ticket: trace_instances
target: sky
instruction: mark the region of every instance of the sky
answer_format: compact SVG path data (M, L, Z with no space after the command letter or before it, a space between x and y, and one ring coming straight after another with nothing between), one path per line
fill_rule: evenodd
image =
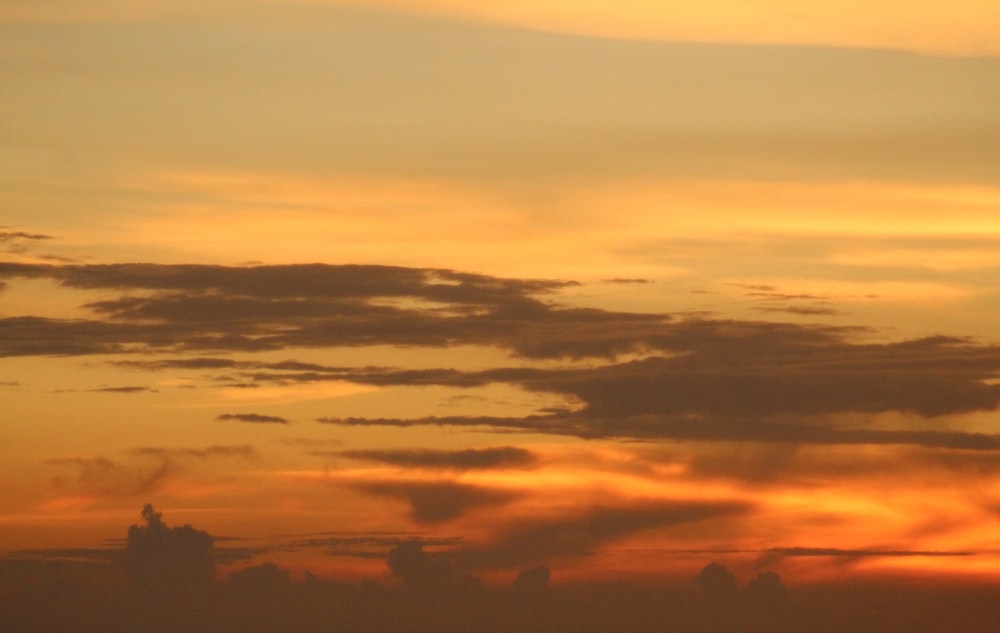
M298 578L385 579L387 551L412 543L487 584L509 584L521 570L547 567L554 582L689 580L714 559L743 580L773 569L788 586L894 577L980 583L1000 580L1000 348L995 329L1000 297L1000 7L995 2L614 2L512 1L493 7L457 0L191 2L0 0L0 327L0 553L5 561L89 561L118 546L149 503L172 525L192 525L215 536L219 577L271 561Z

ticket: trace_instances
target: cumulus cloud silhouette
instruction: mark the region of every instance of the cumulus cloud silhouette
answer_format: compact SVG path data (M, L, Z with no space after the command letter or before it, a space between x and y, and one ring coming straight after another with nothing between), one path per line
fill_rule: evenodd
M447 559L434 556L426 552L419 541L408 541L396 545L388 554L387 565L392 576L400 579L409 587L423 591L432 591L442 589L453 577L453 571Z
M215 539L209 534L187 525L180 527L169 527L163 522L161 513L155 511L151 504L146 504L141 513L146 525L133 525L128 529L125 551L125 566L131 588L143 594L166 595L201 593L214 582L215 570L212 549Z

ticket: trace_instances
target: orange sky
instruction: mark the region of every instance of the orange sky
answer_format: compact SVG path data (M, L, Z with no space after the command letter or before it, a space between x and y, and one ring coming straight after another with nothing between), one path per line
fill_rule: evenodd
M385 574L381 551L412 537L490 582L542 563L568 578L682 578L717 558L746 576L773 567L794 583L893 573L996 578L998 558L1000 353L995 334L1000 236L1000 15L995 3L713 2L526 3L392 2L125 3L108 0L77 10L58 2L0 3L0 251L0 550L8 558L60 556L60 548L104 548L152 502L170 522L253 541L256 549L224 569L267 561L341 578Z

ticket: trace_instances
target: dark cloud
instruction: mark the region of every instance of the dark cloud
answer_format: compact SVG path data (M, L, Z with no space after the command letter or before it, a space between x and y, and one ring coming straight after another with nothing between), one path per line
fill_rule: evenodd
M0 263L0 277L52 278L69 287L123 291L124 295L86 304L99 320L64 320L27 317L0 320L0 331L18 341L0 349L6 355L115 353L140 348L151 350L218 350L241 351L274 350L292 346L349 346L387 344L438 346L457 344L499 345L525 355L606 355L631 349L640 342L615 331L622 325L641 326L663 322L666 316L608 312L591 309L558 307L538 299L575 283L557 280L506 279L446 270L371 266L304 265L240 267L135 264L62 266ZM569 329L589 330L591 340L583 347L566 342L553 352L547 350L556 335ZM407 300L408 304L386 304L386 300ZM545 340L545 347L533 349Z
M141 513L146 525L133 525L129 528L125 550L125 565L130 585L136 592L155 596L200 593L214 583L215 568L211 552L214 540L210 534L187 525L180 527L169 527L163 522L161 513L155 511L152 505L146 504Z
M0 356L113 354L127 352L129 347L123 341L137 342L158 341L165 345L172 345L168 337L163 333L137 325L86 320L55 319L27 316L0 318Z
M23 240L38 241L54 239L52 236L41 234L36 234L19 231L0 231L0 243L18 240Z
M920 558L924 557L937 558L969 557L976 556L976 552L966 551L887 549L880 548L864 549L847 549L827 547L781 547L761 550L757 563L758 568L766 568L785 558L827 558L839 565L850 566L864 559L873 558Z
M211 292L226 296L271 299L319 298L362 299L381 297L415 298L444 303L475 304L502 304L519 301L530 295L547 293L576 283L566 281L505 279L444 269L425 269L390 266L305 264L239 267L196 265L124 264L49 266L0 262L0 275L31 278L48 277L70 287L89 289L176 291L191 293ZM140 305L129 298L121 307L126 311Z
M533 453L525 449L509 446L476 449L448 450L414 449L380 450L349 450L317 454L329 456L340 456L354 459L379 462L391 465L412 468L468 470L506 468L519 468L533 465L537 460Z
M625 417L589 417L559 413L515 418L487 417L431 417L412 419L388 418L317 418L317 422L331 425L405 427L428 425L472 428L481 427L501 432L510 431L574 436L589 439L681 440L704 441L748 441L795 444L848 445L876 444L905 445L978 451L1000 451L1000 435L957 431L882 430L870 429L842 429L821 424L755 421L749 424L745 418L700 419L686 416L649 415Z
M421 590L438 590L453 579L453 573L447 559L431 555L423 549L423 544L417 541L407 541L399 544L390 550L387 561L388 569L392 575L404 581L409 587Z
M131 360L113 361L113 365L129 368L150 370L173 369L223 369L241 366L245 364L231 359L205 357L196 357L192 358L180 358L157 360L147 360L137 361Z
M934 337L891 343L851 343L820 330L793 325L728 322L693 322L672 324L681 354L592 367L551 369L519 368L462 373L451 370L424 370L417 376L403 372L359 373L343 379L372 384L416 384L418 380L456 386L501 382L517 384L528 390L556 394L581 405L575 412L514 418L427 418L410 423L464 426L481 425L593 437L617 437L695 439L730 439L814 443L894 443L985 450L999 448L997 436L946 429L889 430L871 426L848 426L833 424L829 415L843 413L875 414L893 411L908 412L927 419L965 413L995 410L1000 402L1000 386L991 381L1000 369L1000 348L952 337ZM406 421L394 420L320 419L327 423L404 425Z
M733 479L752 482L756 485L786 485L790 481L817 483L827 481L869 480L875 478L913 483L920 481L955 481L955 477L992 477L1000 472L1000 450L996 450L996 441L971 435L966 437L922 437L888 435L880 438L857 438L871 444L888 444L887 439L896 439L898 444L910 444L893 446L890 452L878 451L871 453L856 450L845 440L839 448L815 441L813 446L788 442L747 442L719 444L704 443L680 453L654 448L637 452L641 459L655 462L662 461L683 465L692 477ZM943 445L964 443L979 448L949 448ZM914 445L923 439L925 446Z
M722 518L731 518L744 514L751 509L748 504L734 502L686 501L648 501L626 505L597 505L572 514L521 520L504 526L493 541L483 546L472 546L454 553L471 566L506 567L525 563L536 564L558 557L595 555L601 547L645 530L662 529L684 524Z
M170 465L165 461L152 466L139 466L117 462L104 457L68 457L46 459L44 463L55 466L68 467L77 470L75 486L82 490L93 494L112 495L136 495L149 493L157 489L160 484L170 473ZM56 478L53 483L57 491L68 485L62 478Z
M973 556L976 552L966 551L903 550L889 549L845 549L821 547L791 547L789 548L775 548L764 550L765 554L779 555L785 557L846 557L853 558L876 557L960 557Z
M432 524L445 522L455 519L476 508L502 506L516 499L518 495L514 492L451 482L376 482L353 483L353 486L371 494L402 499L410 503L412 520L421 524Z
M430 346L488 345L533 359L603 357L607 363L548 368L514 367L470 371L442 368L339 367L289 360L278 362L239 361L213 356L120 362L135 369L229 371L223 378L242 386L338 380L380 386L423 386L475 387L498 382L562 398L576 410L509 420L452 418L424 419L423 423L488 426L594 437L717 439L834 443L898 443L980 449L996 447L996 438L944 428L892 431L872 427L848 428L831 424L831 415L901 412L932 418L996 409L1000 401L1000 346L943 336L883 343L859 342L863 329L828 325L725 320L566 307L544 301L570 281L506 279L446 270L372 266L297 265L244 267L151 265L59 266L0 263L0 276L52 278L69 287L123 291L123 296L89 304L101 320L62 320L31 317L0 319L0 354L84 354L135 351L189 352L278 350L293 347L354 346L382 344ZM750 286L748 290L785 301L791 297L767 286ZM641 352L648 357L628 362L614 362L618 353ZM415 421L349 420L352 424L410 424ZM767 305L778 310L798 310L799 306Z
M650 283L650 280L641 278L613 278L609 279L601 280L605 283L612 284L645 284Z
M273 548L265 547L214 547L212 551L212 557L216 564L229 565L235 563L251 561L259 556L273 552Z
M329 532L293 539L275 547L286 550L320 549L333 556L366 559L383 559L386 551L406 542L418 542L427 547L454 548L464 544L463 537L447 536L432 536L410 532Z
M286 418L278 416L265 415L250 413L248 414L222 414L216 417L216 420L223 421L236 421L250 423L281 424L288 424L289 422Z
M281 443L290 446L315 449L322 446L341 446L345 444L344 440L328 438L321 439L296 437L285 437L278 440Z
M3 559L7 560L16 559L51 561L89 562L110 563L120 562L122 554L120 548L79 548L61 548L39 549L17 550L4 554Z
M228 588L257 600L266 599L272 599L286 591L290 588L291 582L289 578L289 572L280 568L275 563L264 563L243 568L230 575L228 579Z
M792 306L758 306L753 309L757 311L776 313L784 313L808 316L816 315L831 316L841 316L845 314L841 311L829 307L809 306L800 306L794 305Z
M522 597L535 597L544 593L548 588L551 577L551 573L548 567L541 565L535 567L523 570L518 574L513 585L513 589L516 594Z
M522 418L508 418L485 416L472 417L460 416L449 416L441 417L433 416L422 418L411 419L395 418L368 418L352 417L344 418L324 417L318 418L314 421L323 424L343 426L401 427L399 428L428 425L435 426L486 427L496 430L534 431L551 432L558 434L573 434L562 424L548 424L553 421L562 422L566 419L552 416L530 416Z
M167 478L183 472L186 460L237 459L254 462L258 457L256 450L246 445L231 446L210 446L202 449L186 448L144 447L130 450L129 455L133 458L119 461L100 456L78 456L44 459L45 464L76 470L76 481L68 481L61 476L52 481L56 493L69 489L78 489L90 494L112 496L126 496L145 495L156 491Z
M259 458L257 451L250 445L213 445L203 449L185 448L147 447L132 449L131 453L135 455L165 458L193 458L197 459L234 458L248 460L255 460Z
M28 252L30 249L29 243L55 239L51 236L47 235L30 233L21 231L12 231L0 230L0 245L3 245L6 252L14 254L22 254ZM0 229L10 228L12 227L0 227ZM0 284L0 289L2 289L2 284Z
M157 392L157 390L153 388L145 386L120 386L116 387L104 387L88 390L94 392L119 393L130 394L148 392Z

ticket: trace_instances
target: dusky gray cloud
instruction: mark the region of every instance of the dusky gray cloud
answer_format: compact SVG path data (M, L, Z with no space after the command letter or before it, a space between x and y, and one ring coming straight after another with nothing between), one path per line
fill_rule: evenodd
M54 239L53 236L41 234L24 232L22 231L8 231L0 230L0 243L13 241L16 240L23 240L38 241ZM6 227L0 227L1 228L8 228Z
M376 426L393 427L434 426L468 428L482 427L501 432L523 432L573 436L588 439L725 441L748 441L795 444L841 445L884 444L980 451L1000 451L1000 435L960 431L937 431L877 429L841 429L823 422L805 423L755 421L749 423L745 417L702 419L686 416L649 415L625 417L595 417L558 413L520 417L462 416L436 416L412 419L394 418L317 418L318 423L342 426Z
M553 294L573 281L505 279L448 270L374 266L295 265L242 267L135 264L58 266L0 263L0 276L45 277L71 287L121 291L121 297L89 304L100 320L62 320L33 317L0 318L0 352L7 354L91 354L146 350L200 355L156 360L121 360L121 367L214 372L238 385L339 380L371 385L476 387L492 383L516 385L529 391L557 395L579 405L573 413L551 413L508 420L437 417L432 424L488 426L595 437L722 439L832 443L899 443L977 449L995 448L996 437L945 428L894 431L833 426L823 416L901 412L932 418L996 409L1000 401L1000 346L945 335L893 342L860 342L864 328L622 312L559 306ZM604 364L550 368L525 366L466 371L449 368L338 367L290 360L278 362L237 361L201 353L276 350L298 347L357 346L379 344L424 346L479 345L500 347L528 359L603 359ZM747 291L789 299L771 286L748 286ZM627 362L614 362L624 352L643 352L647 357ZM414 421L368 421L403 426Z
M125 551L125 566L131 588L143 594L150 594L155 596L197 594L203 591L214 582L214 562L211 552L215 540L210 534L187 525L180 527L169 527L163 522L161 513L155 511L152 505L146 504L141 513L146 524L129 526Z
M224 421L235 421L249 423L274 424L290 424L286 418L280 416L266 415L252 413L230 414L222 414L217 416L215 420Z
M386 551L406 542L418 542L425 546L441 548L457 548L466 542L459 536L436 536L412 532L328 532L296 538L276 545L276 549L298 550L305 549L320 549L333 556L366 559L384 559Z
M576 283L571 281L506 279L446 270L374 266L287 265L240 268L219 266L170 266L149 264L62 266L7 263L0 263L0 277L49 278L74 288L119 290L127 294L86 304L100 319L61 320L36 317L16 317L0 320L0 330L11 342L0 350L4 355L116 353L137 345L149 350L217 350L240 351L271 350L292 346L351 346L385 344L440 346L455 344L498 345L532 356L531 341L552 337L554 331L585 327L604 331L586 350L568 345L557 354L605 355L634 346L637 342L610 337L611 324L637 326L662 322L664 315L609 313L601 310L557 307L536 298ZM410 307L380 304L385 299L418 302Z
M805 306L794 305L790 306L758 306L753 309L763 312L780 313L785 313L797 315L808 316L812 315L819 316L841 316L845 314L841 311L830 307L814 306Z
M193 458L198 459L231 458L250 460L257 460L259 456L255 448L249 445L212 445L204 448L189 448L145 447L135 448L130 451L133 455L167 458Z
M527 564L539 564L558 557L595 555L601 547L646 530L664 529L679 525L724 518L731 519L749 512L752 506L739 502L646 500L629 504L613 504L597 505L566 515L525 519L504 525L494 539L486 544L466 547L452 553L470 567L506 567Z
M45 459L44 464L77 470L76 481L72 484L82 490L92 494L109 495L134 495L145 494L155 490L171 471L170 464L165 460L151 466L125 463L100 456L93 457L65 457ZM57 491L67 487L70 483L58 476L52 483Z
M77 471L75 481L69 481L63 477L56 477L52 482L56 493L72 487L93 494L107 496L135 496L155 492L164 481L184 471L185 462L224 459L255 461L259 459L257 451L250 445L215 445L202 448L174 447L140 447L129 450L125 458L113 459L103 456L70 456L45 459L44 464Z
M157 392L157 389L146 386L117 386L113 387L102 387L88 390L92 392L115 393L131 394L149 392Z
M122 552L120 548L103 547L95 548L75 547L77 548L68 548L26 549L12 551L0 556L0 560L7 561L12 560L53 561L104 563L111 563L122 562Z
M789 557L846 557L853 558L876 557L962 557L976 555L971 551L923 550L889 549L846 549L826 547L786 547L763 550L764 553Z
M416 523L425 524L443 523L455 519L476 508L503 506L520 496L516 492L480 486L450 482L432 481L399 482L395 481L372 481L351 484L351 486L374 495L403 499L410 504L412 518Z
M537 463L537 457L529 450L511 446L476 448L456 450L410 449L376 450L349 450L330 452L314 452L315 455L338 457L369 461L410 468L467 470L529 467Z

